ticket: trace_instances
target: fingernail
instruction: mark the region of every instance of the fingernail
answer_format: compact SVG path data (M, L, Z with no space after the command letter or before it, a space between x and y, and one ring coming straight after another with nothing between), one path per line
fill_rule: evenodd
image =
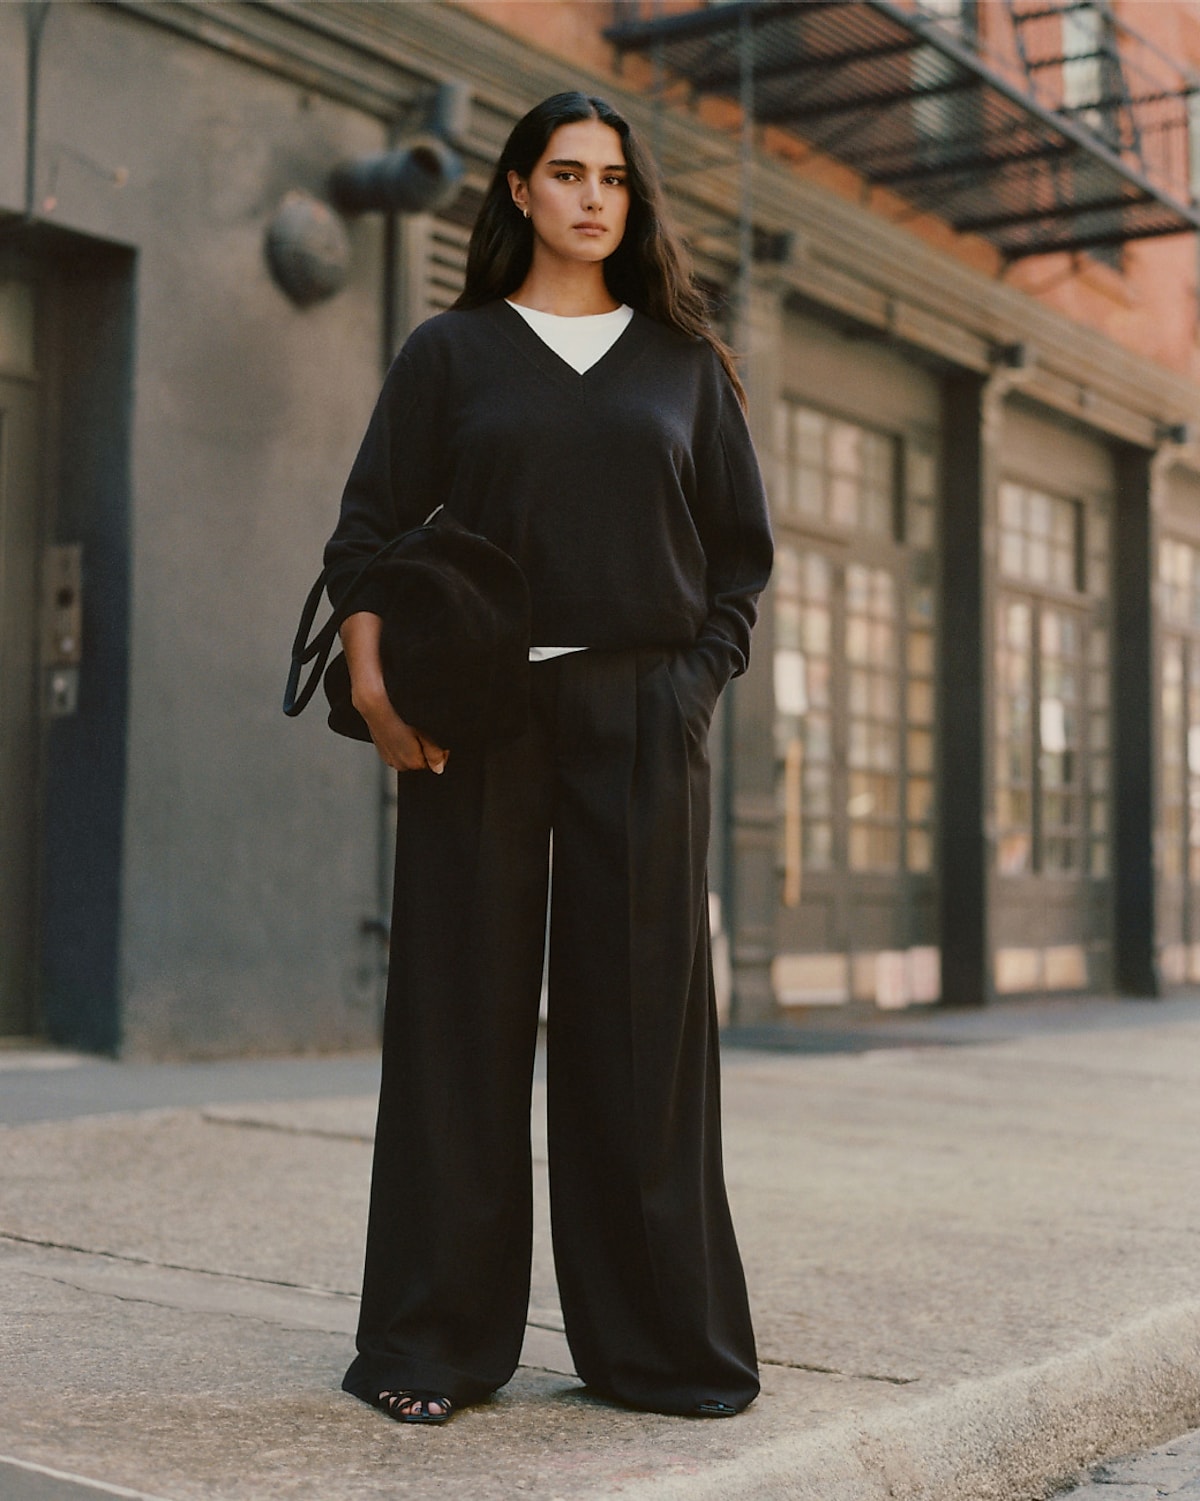
M439 763L435 764L431 764L430 768L435 774L440 775L444 772L445 767L444 763Z

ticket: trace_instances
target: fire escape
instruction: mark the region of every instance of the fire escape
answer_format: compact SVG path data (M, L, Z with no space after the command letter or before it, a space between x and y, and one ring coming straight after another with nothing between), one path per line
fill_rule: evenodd
M927 0L919 5L886 0L740 0L681 11L625 0L607 34L619 57L641 55L654 65L656 97L682 84L692 98L717 95L742 106L742 220L751 213L754 134L770 127L788 132L913 206L992 243L1006 260L1063 251L1114 255L1128 241L1192 232L1200 227L1190 152L1200 80L1118 18L1108 0ZM755 251L755 225L742 223L742 275Z

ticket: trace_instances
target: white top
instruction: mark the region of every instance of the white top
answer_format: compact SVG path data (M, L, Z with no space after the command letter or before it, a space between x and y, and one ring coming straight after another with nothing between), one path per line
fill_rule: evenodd
M600 359L617 340L633 316L633 308L624 304L610 312L596 315L566 316L547 313L508 301L553 351L581 375Z
M594 315L572 316L557 315L523 306L506 299L548 346L581 375L599 360L614 344L633 316L633 308L624 304L611 312ZM587 649L582 647L534 647L530 651L530 661L542 661L556 656Z

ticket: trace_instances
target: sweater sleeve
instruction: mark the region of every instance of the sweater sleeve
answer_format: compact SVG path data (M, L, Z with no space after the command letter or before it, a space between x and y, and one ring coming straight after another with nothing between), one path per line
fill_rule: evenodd
M706 558L708 612L694 646L705 655L719 686L747 669L751 632L757 616L757 599L769 580L773 558L773 543L764 484L744 414L733 387L713 356L717 386L715 420L705 423L697 455L694 517Z
M324 562L331 570L327 585L329 597L337 605L363 564L390 539L420 524L440 502L436 439L428 375L407 344L390 366L343 493L338 523L324 550ZM355 595L354 608L371 613L382 613L387 599L379 584L368 579Z

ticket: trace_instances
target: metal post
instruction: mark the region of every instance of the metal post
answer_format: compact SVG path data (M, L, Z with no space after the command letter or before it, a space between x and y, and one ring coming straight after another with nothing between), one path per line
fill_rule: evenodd
M736 353L746 362L751 350L753 227L754 81L752 9L748 2L741 7L738 24L739 96L741 111L738 247L738 260L732 338ZM722 923L729 938L733 986L730 1020L735 1024L745 1020L745 999L739 992L738 949L739 924L738 881L739 852L736 826L738 817L736 786L737 715L741 684L733 683L726 689L719 720L721 754L720 759L719 815L722 827L720 852Z
M740 82L739 99L742 113L741 128L739 243L736 326L739 353L745 357L748 352L753 245L754 83L754 39L752 6L747 3L740 9L738 37Z
M26 106L25 196L25 220L32 221L36 214L36 173L38 138L38 101L40 70L40 52L42 36L49 9L49 0L26 0L25 16L27 31Z
M665 67L664 50L661 34L656 33L652 43L653 87L654 111L652 133L652 152L660 174L664 169L663 153L664 149ZM652 14L653 20L658 20L661 9L662 0L654 0Z

